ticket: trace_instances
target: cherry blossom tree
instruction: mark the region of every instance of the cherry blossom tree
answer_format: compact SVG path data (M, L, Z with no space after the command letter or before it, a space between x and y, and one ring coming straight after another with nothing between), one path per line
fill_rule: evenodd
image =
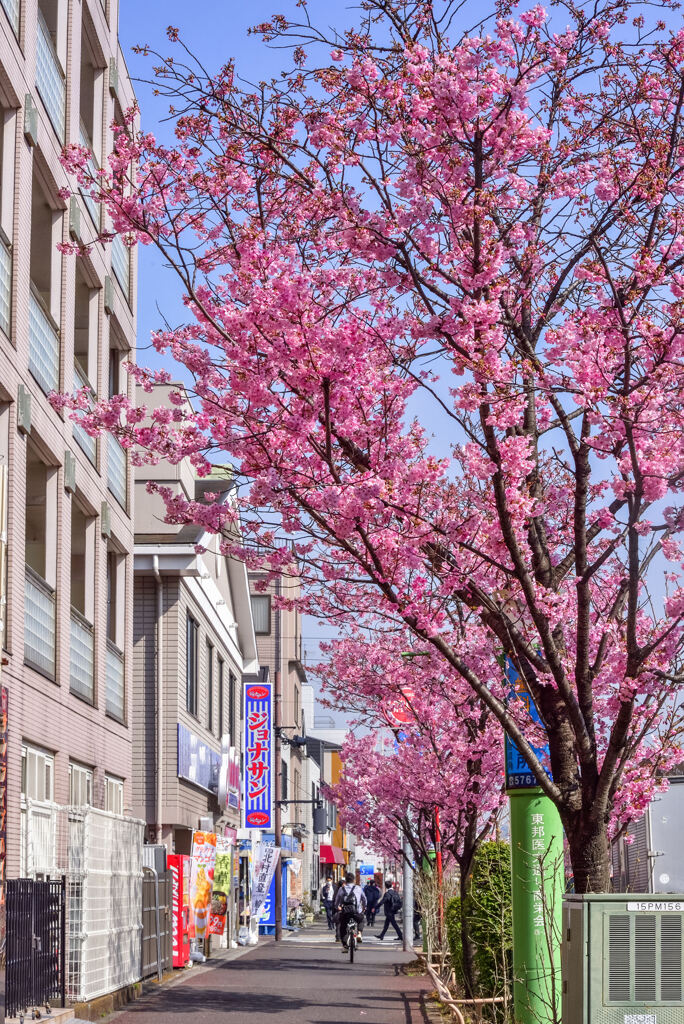
M327 645L328 660L317 668L329 706L355 715L355 725L371 729L358 736L349 735L342 749L343 772L338 783L328 789L345 825L371 845L400 861L404 857L402 837L408 841L419 871L439 843L446 859L457 864L461 899L465 900L470 890L474 857L482 842L493 833L504 798L503 777L503 748L499 725L455 671L445 672L440 656L417 660L404 659L401 634L370 641L357 632L353 637ZM461 919L462 968L467 995L473 995L475 982L474 953L466 914Z
M684 217L684 35L673 6L612 0L554 2L550 12L501 1L465 30L468 5L424 0L362 0L360 25L336 35L278 17L260 28L267 40L293 45L293 67L279 79L252 87L241 83L231 62L209 75L168 31L179 56L156 58L155 88L171 102L175 141L165 145L127 123L108 168L90 182L85 150L71 146L64 157L81 187L91 189L128 241L156 246L184 284L189 323L157 333L154 345L180 362L194 382L195 413L133 409L121 397L89 407L85 393L70 403L88 431L113 430L139 461L189 456L203 473L217 453L232 460L252 536L244 557L277 573L296 557L309 609L342 621L371 619L411 633L415 651L439 658L518 745L559 811L567 834L577 891L609 888L609 825L616 800L628 808L648 799L654 777L676 753L684 607L682 568ZM550 754L550 777L534 750L540 737L502 679L501 654L510 658L537 704ZM231 510L166 494L170 519L199 519L217 532L228 528ZM134 371L144 387L168 376Z

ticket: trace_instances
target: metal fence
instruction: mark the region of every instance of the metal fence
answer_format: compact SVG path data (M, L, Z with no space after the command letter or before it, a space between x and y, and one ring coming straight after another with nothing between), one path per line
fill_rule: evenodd
M142 895L142 977L147 978L156 975L160 977L163 972L172 970L173 965L172 954L172 874L169 870L159 875L152 869L145 867L144 872Z
M40 881L32 879L8 880L6 892L7 930L5 988L6 1002L5 1011L8 1017L14 1017L34 1007L40 1008L58 1000L65 1006L66 996L66 877L60 880Z
M72 1001L87 1001L140 981L142 929L142 853L144 822L112 814L93 807L78 808L28 801L24 823L23 845L26 852L26 873L35 878L66 876L67 994Z

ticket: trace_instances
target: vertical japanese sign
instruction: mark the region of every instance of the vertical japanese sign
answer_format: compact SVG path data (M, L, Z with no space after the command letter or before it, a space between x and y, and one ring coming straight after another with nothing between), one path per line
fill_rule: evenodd
M194 924L195 938L204 939L207 933L215 869L216 853L216 834L196 831L193 836L190 890L190 900Z
M266 904L274 874L277 861L280 854L280 848L261 843L254 863L252 892L251 897L251 917L253 921L258 921Z
M244 801L244 827L249 828L268 829L272 828L273 811L273 780L272 757L273 738L272 715L272 688L270 683L246 684L245 691Z

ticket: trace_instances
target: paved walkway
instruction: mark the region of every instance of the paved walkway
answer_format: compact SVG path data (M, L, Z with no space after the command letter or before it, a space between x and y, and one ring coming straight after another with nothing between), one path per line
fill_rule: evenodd
M142 999L113 1018L113 1024L165 1024L181 1020L184 1013L192 1024L295 1024L349 1024L357 1021L363 1024L424 1024L430 1019L425 1008L425 995L432 987L424 977L408 977L399 972L399 966L413 958L403 953L398 942L363 941L353 965L339 952L340 948L322 927L315 926L286 939L279 946L270 941L251 949L238 959L209 965L208 969L192 969L180 984L172 984Z

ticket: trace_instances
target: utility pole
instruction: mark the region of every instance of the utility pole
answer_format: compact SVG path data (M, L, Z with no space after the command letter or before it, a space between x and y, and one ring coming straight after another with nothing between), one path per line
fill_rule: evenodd
M404 836L403 841L403 951L410 951L413 946L414 916L414 871L412 866L413 854L409 841Z
M281 846L282 840L281 803L282 793L281 736L282 714L281 673L277 668L274 679L274 722L275 744L275 797L274 820L274 845L280 850L275 867L275 942L282 941L282 851Z

